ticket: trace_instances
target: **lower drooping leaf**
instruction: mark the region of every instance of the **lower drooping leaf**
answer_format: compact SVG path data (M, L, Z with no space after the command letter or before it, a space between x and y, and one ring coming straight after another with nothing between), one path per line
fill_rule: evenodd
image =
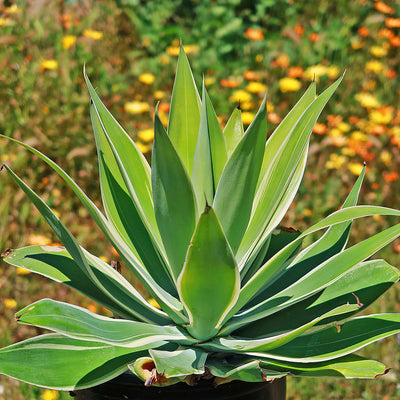
M24 308L16 314L17 320L22 323L28 324L52 330L58 333L81 340L94 341L105 343L111 345L131 348L134 349L149 345L158 347L157 343L162 341L175 342L186 344L197 342L184 334L181 330L175 326L162 326L140 322L118 319L114 319L96 314L84 308L49 299L43 299Z
M57 334L47 334L32 338L4 348L0 350L0 373L35 385L57 390L68 390L81 389L98 385L115 377L127 370L127 365L137 358L147 354L146 347L133 351L129 348L113 346L98 342L77 340ZM159 346L165 344L160 341Z
M251 354L256 357L265 357L285 361L290 361L304 363L326 361L347 355L354 352L371 343L397 333L400 332L400 314L378 314L353 318L336 326L323 327L310 333L303 334L289 343L265 353Z
M120 301L114 302L110 297L105 295L83 272L64 247L48 246L29 246L14 251L3 260L9 264L29 270L47 277L57 282L60 282L84 294L93 300L115 312L119 315L124 317L138 319L147 322L153 322L163 325L171 323L170 319L166 314L150 305L125 278L99 258L84 251L84 253L88 258L88 262L94 272L98 278L112 295Z
M211 370L214 375L224 377L231 375L237 374L238 379L249 381L257 381L261 369L267 378L274 378L274 374L287 374L295 376L314 377L332 377L372 379L383 374L387 371L385 365L377 361L367 359L357 355L352 354L330 361L310 363L302 363L288 362L277 360L238 355L229 356L225 359L211 358L207 359L207 367ZM258 371L254 366L258 365Z
M183 348L174 351L170 351L154 349L149 350L149 353L155 364L158 373L163 375L167 378L170 378L184 376L195 374L203 374L205 371L205 362L207 357L207 353L198 349L192 348Z
M287 374L271 370L262 369L259 361L248 357L246 357L241 363L230 363L223 359L214 359L207 361L207 367L214 376L225 379L239 380L249 382L261 382L270 380L285 376Z
M382 260L372 260L361 263L353 268L334 283L328 286L322 291L304 300L286 308L281 311L247 325L234 332L235 335L251 338L255 338L268 335L287 330L291 330L325 313L329 310L342 304L350 303L355 301L359 301L361 306L365 308L379 297L395 283L399 280L400 274L399 270ZM326 323L334 321L339 321L350 316L355 313L346 313L331 319L324 319L319 323Z
M201 340L207 340L216 334L224 317L235 303L240 289L240 281L239 272L234 257L213 209L208 206L200 218L190 245L183 270L177 281L178 291L189 316L190 325L186 328L192 336Z

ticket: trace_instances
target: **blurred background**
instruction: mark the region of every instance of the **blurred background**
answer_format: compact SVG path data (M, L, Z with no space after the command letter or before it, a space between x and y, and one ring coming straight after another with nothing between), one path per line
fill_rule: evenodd
M83 80L83 65L104 102L150 160L153 136L152 123L154 108L158 101L163 123L167 124L170 97L180 40L182 40L199 86L203 76L221 123L225 124L230 113L240 103L244 125L251 121L266 91L270 134L314 78L319 93L346 70L344 80L315 126L307 169L299 193L285 219L285 224L302 230L339 208L366 161L368 166L360 203L400 208L400 0L335 0L171 0L167 1L137 0L36 0L14 1L0 0L0 133L24 141L48 155L63 167L98 204L100 200L95 147L89 117L89 96ZM67 186L43 163L14 144L0 138L0 163L7 163L48 202L84 247L110 262L118 258ZM338 379L288 379L288 399L344 399L387 400L400 398L400 345L394 336L365 350L363 354L384 361L392 370L385 376L373 381L349 381ZM13 315L18 309L45 296L78 304L98 313L108 313L104 309L68 289L3 263L0 267L0 347L39 333L39 329L16 324ZM0 249L20 247L31 244L51 244L58 241L27 199L3 171L0 181ZM0 376L0 399L52 400L69 398L68 394L37 388ZM364 238L397 221L380 217L354 222L351 242ZM370 308L369 312L400 312L400 289L394 288ZM377 254L400 267L400 241L398 240Z

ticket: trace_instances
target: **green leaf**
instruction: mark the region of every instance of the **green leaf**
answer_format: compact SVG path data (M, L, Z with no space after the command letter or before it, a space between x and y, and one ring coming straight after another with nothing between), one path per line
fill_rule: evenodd
M238 362L232 361L229 362L224 359L218 359L214 358L210 360L207 360L207 367L214 376L226 379L239 380L247 382L263 382L285 376L285 373L277 372L272 370L264 371L261 367L259 361L249 357L246 357L245 359Z
M288 361L292 361L304 363L331 360L354 352L371 343L400 332L400 314L378 314L353 318L337 326L324 327L307 334L303 334L289 343L263 354L266 357Z
M152 185L156 218L160 232L171 267L174 279L177 278L182 269L186 254L196 223L196 208L195 199L192 186L189 178L179 156L167 135L156 110L155 121L155 133L152 156Z
M95 205L75 182L71 178L68 174L53 161L37 150L26 144L4 135L0 135L2 137L12 141L22 146L43 160L63 178L74 191L95 221L105 234L108 239L120 255L123 260L134 273L149 292L157 301L173 320L178 324L188 322L182 312L182 304L174 297L157 284L132 251L126 244L118 233Z
M261 374L264 374L266 379L284 375L289 375L311 377L331 377L354 378L367 378L372 379L384 374L387 372L384 364L355 355L348 355L332 361L309 363L302 363L288 362L261 357L257 358L249 356L239 355L230 355L229 361L212 358L207 359L207 366L214 375L225 378L237 376L237 379L253 382L261 378Z
M118 272L100 259L82 249L87 260L94 273L113 297L108 296L91 281L63 247L47 246L29 246L14 251L3 260L12 265L23 268L42 275L55 281L60 282L80 292L119 315L131 319L132 318L164 325L171 323L170 319L165 313L150 305L136 289ZM113 298L119 300L114 302Z
M307 273L320 264L344 249L348 240L352 221L347 221L342 223L331 226L321 238L303 250L286 268L281 271L280 275L270 280L264 287L262 292L252 299L251 303L259 303L267 297L271 297L273 293L277 293L298 280ZM342 208L344 208L356 205L364 176L365 172L365 166L344 204Z
M202 104L199 130L194 158L192 174L192 179L191 179L196 198L197 210L202 210L207 202L212 202L214 195L214 189L213 166L211 150L210 136L207 110L205 84L203 79L202 96Z
M202 107L199 132L195 151L192 175L192 181L196 197L198 210L204 209L206 202L212 202L214 198L214 194L227 159L226 147L224 137L212 104L205 87L204 79L203 81L202 102Z
M357 355L348 355L332 361L319 362L313 363L293 363L269 359L260 358L260 365L264 368L281 370L290 372L291 375L309 377L337 377L348 378L373 379L387 372L385 365L377 361L364 358Z
M16 314L18 322L32 325L48 329L75 339L100 342L115 346L128 347L134 349L149 345L158 347L158 343L162 341L177 342L183 344L190 344L195 342L195 340L183 334L181 330L175 326L162 326L140 322L117 319L101 316L81 307L49 299L42 299L24 308Z
M397 238L400 234L400 223L383 231L357 244L330 258L313 270L306 274L299 280L270 298L262 302L250 309L240 313L232 318L228 324L230 328L242 326L252 321L257 320L280 310L290 305L298 302L320 291L324 288L333 283L354 266L373 255L377 251Z
M200 218L190 245L184 267L177 283L180 297L189 316L190 325L186 328L191 335L201 340L207 340L218 332L222 320L235 303L240 289L240 277L234 257L216 216L212 208L208 206Z
M212 161L212 167L214 187L214 192L216 191L218 184L224 168L227 161L227 152L225 140L223 133L216 114L210 98L206 89L205 90L205 98L207 111L208 129L210 140L210 145Z
M384 207L374 206L352 206L336 211L306 230L296 239L286 246L276 254L261 267L246 284L241 290L237 303L228 315L226 321L235 313L245 306L246 304L269 280L283 268L286 268L286 261L297 247L304 237L319 230L336 224L341 223L358 218L375 215L387 215L400 216L400 211ZM388 228L398 230L398 227ZM395 233L393 239L395 238Z
M282 310L245 326L235 331L234 335L250 338L254 338L271 335L284 331L294 329L338 306L342 304L350 303L358 300L364 309L373 302L391 287L400 278L400 273L398 269L388 264L382 260L372 260L361 263L350 270L339 279L318 293L293 305L287 307ZM317 324L342 320L351 316L355 312L351 312L334 318L325 319Z
M172 95L168 129L168 134L190 177L191 176L195 150L200 121L201 102L187 57L181 45Z
M208 354L198 349L190 348L184 348L174 351L170 351L151 349L149 353L155 363L158 374L164 374L166 378L170 378L190 375L193 374L203 374L205 371L204 365Z
M230 157L234 150L236 146L240 141L244 134L243 121L242 123L241 110L236 107L232 113L225 127L223 132L227 148L228 157Z
M348 304L339 306L311 320L307 318L307 322L300 326L297 326L290 330L269 335L254 339L254 338L239 337L235 333L235 337L223 337L217 338L203 345L200 345L211 351L230 352L228 351L245 352L253 351L264 352L283 345L293 340L307 330L315 325L322 320L358 310L359 306L356 304Z
M107 215L121 236L133 252L138 255L154 279L171 294L177 294L167 263L166 257L156 223L152 201L145 196L151 196L151 189L147 184L143 187L143 181L149 180L149 176L139 168L134 172L135 165L140 166L139 158L137 154L138 150L129 137L126 139L122 132L113 140L108 132L94 103L90 107L93 129L95 133L98 152L100 176L103 202ZM144 211L140 203L146 204L148 209ZM112 135L114 124L108 128ZM144 199L140 202L138 194ZM106 114L113 121L111 114ZM150 223L147 216L150 216Z
M320 95L309 105L296 122L294 119L306 105L316 90L313 83L300 101L301 106L288 118L288 122L284 124L285 128L290 126L290 130L278 129L267 142L265 150L265 159L269 165L262 171L263 175L254 200L254 205L247 231L237 255L240 267L244 264L253 251L257 253L267 237L281 220L295 195L302 177L305 165L305 151L308 147L308 142L314 126L322 110L340 83L343 77L341 77ZM303 166L300 173L295 173L299 164ZM286 197L288 201L281 203L283 197ZM290 192L286 191L290 184ZM292 182L293 177L297 180Z
M95 135L99 159L100 172L104 171L102 167L105 163L111 172L113 178L124 191L128 192L124 182L124 178L119 170L111 148L114 147L123 165L124 170L134 191L134 205L138 210L142 217L150 227L155 239L159 239L155 217L152 199L150 176L150 167L146 159L133 141L103 104L100 99L84 71L84 76L92 99L91 110L92 121ZM112 187L107 180L111 178L107 176L101 177L101 186ZM105 206L113 206L107 202Z
M232 154L225 167L216 191L214 201L214 209L220 221L229 243L235 254L248 224L253 203L254 194L264 152L266 136L266 129L267 125L266 116L266 97L265 97L256 116Z
M77 340L57 334L47 334L29 339L7 347L0 349L0 372L13 378L35 385L57 390L67 390L82 389L98 385L115 377L127 370L127 364L146 354L148 346L140 350L133 351L128 348L112 346L103 343Z

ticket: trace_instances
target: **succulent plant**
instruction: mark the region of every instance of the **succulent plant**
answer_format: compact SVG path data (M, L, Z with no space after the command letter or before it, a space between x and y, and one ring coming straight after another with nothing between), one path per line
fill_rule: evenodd
M266 98L252 122L244 132L240 109L236 108L222 131L203 81L201 99L198 93L186 55L181 49L172 96L168 130L163 126L156 109L151 167L134 142L105 107L85 74L91 98L90 111L97 146L103 213L58 165L34 148L9 137L42 159L69 184L120 256L144 286L154 301L149 301L114 268L81 247L68 229L47 205L8 166L4 167L37 208L64 246L31 246L7 252L2 256L7 263L40 274L77 290L115 313L115 318L98 315L84 308L51 299L37 301L16 313L17 321L54 331L0 349L0 373L40 386L62 390L86 388L102 383L130 369L148 385L167 385L182 381L192 384L203 378L212 379L217 383L236 379L249 382L266 381L286 375L372 378L385 373L386 367L379 362L352 354L363 346L400 331L400 314L354 315L376 299L399 279L399 271L382 260L367 260L376 252L400 235L400 225L395 225L347 248L352 219L378 214L400 216L400 211L382 207L356 205L365 170L361 174L341 208L301 233L279 225L292 202L300 184L306 164L310 135L320 113L340 83L342 77L316 97L316 83L312 82L301 98L267 140ZM325 234L311 244L303 246L303 238L323 229Z

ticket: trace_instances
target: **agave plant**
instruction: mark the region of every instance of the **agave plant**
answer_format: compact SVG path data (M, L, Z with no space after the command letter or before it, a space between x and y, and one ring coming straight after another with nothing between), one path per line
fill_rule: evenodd
M148 385L167 385L182 381L193 383L203 378L214 378L217 383L227 380L266 381L286 375L371 378L385 373L386 367L379 362L351 354L366 345L400 331L400 314L354 315L376 299L399 279L399 271L382 260L368 258L400 235L400 225L395 225L350 247L346 247L353 219L377 214L400 216L400 211L382 207L356 205L365 170L361 174L341 208L301 233L279 225L295 196L305 169L310 135L320 113L340 83L341 77L317 97L314 81L267 141L266 101L265 97L251 125L244 132L240 109L235 109L222 131L204 84L200 98L185 54L181 50L173 89L168 130L163 127L156 109L151 166L130 137L107 110L85 74L91 98L90 110L98 153L103 213L58 165L34 148L10 138L41 158L69 184L119 254L123 263L131 269L155 301L149 301L114 268L81 247L68 229L47 205L8 166L4 167L41 213L64 247L31 246L7 252L2 256L7 263L40 274L77 290L115 313L115 318L104 317L69 303L45 299L36 302L16 313L17 321L54 331L0 349L0 372L35 385L62 390L86 388L102 383L130 369ZM320 230L326 231L319 239L307 246L302 245L304 237Z

